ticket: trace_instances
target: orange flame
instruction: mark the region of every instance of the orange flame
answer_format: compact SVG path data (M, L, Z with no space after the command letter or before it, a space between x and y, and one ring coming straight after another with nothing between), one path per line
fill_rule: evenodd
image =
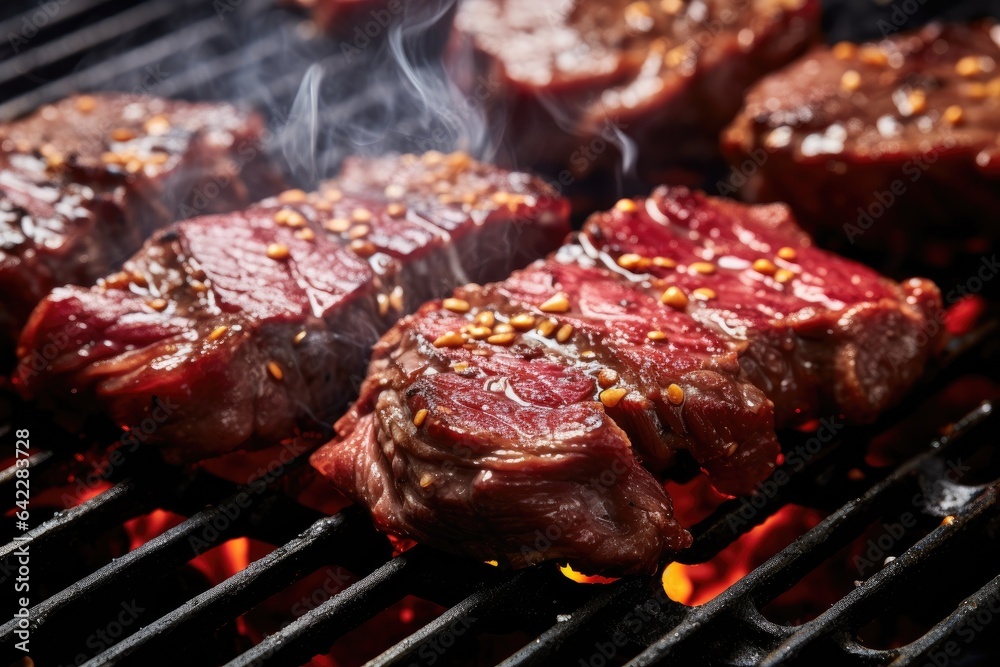
M822 517L818 512L789 504L751 530L707 562L694 565L671 563L665 570L662 577L664 590L671 599L690 606L701 605L713 599L820 521Z

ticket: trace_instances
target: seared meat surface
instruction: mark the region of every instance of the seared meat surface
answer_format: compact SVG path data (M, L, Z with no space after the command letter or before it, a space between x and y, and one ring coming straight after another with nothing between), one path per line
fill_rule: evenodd
M568 205L539 180L474 162L464 154L432 154L348 161L340 179L326 183L318 192L287 191L241 212L185 220L156 235L118 272L91 288L57 288L35 311L22 336L17 381L25 393L74 410L105 412L126 429L155 414L159 425L147 439L164 445L169 458L193 460L292 436L298 423L332 420L352 398L364 372L372 344L398 317L466 282L496 279L557 247L568 233ZM45 347L54 339L60 342L55 356Z
M312 464L355 500L368 507L381 528L455 551L516 566L552 559L568 561L585 572L651 571L664 555L685 548L690 536L673 520L670 501L654 475L669 466L678 452L688 451L722 493L746 494L773 471L779 450L775 428L802 424L819 416L864 423L892 404L912 385L939 344L941 305L938 288L923 279L896 284L861 265L817 249L780 205L750 207L677 188L660 188L647 200L623 200L611 211L592 216L575 242L500 283L459 288L451 299L430 303L392 328L378 344L359 400L337 426L339 437L313 454Z
M895 35L882 41L857 45L846 43L817 48L792 65L762 80L748 95L744 109L724 135L724 145L734 164L759 164L742 191L752 201L786 201L802 220L842 242L884 249L913 248L931 236L957 238L981 233L996 239L1000 202L1000 83L996 67L1000 60L1000 26L993 21L975 25L931 24L913 33ZM971 223L959 231L957 221Z
M460 4L456 20L457 43L473 46L480 75L473 85L489 84L487 105L506 118L505 127L518 130L505 136L517 164L549 165L576 179L594 169L620 162L621 134L628 135L637 147L640 173L653 181L658 170L681 163L698 165L718 156L718 134L740 108L744 90L759 77L793 60L811 44L819 32L820 4L817 0L669 0L665 2L614 0L610 2L511 0L468 0ZM465 48L453 50L464 58ZM456 63L459 72L465 63Z
M229 211L281 190L281 180L262 152L260 136L264 129L261 117L226 104L196 104L128 94L73 96L0 128L0 351L10 355L19 332L32 308L55 286L66 284L89 285L121 264L156 230L177 219L205 213Z

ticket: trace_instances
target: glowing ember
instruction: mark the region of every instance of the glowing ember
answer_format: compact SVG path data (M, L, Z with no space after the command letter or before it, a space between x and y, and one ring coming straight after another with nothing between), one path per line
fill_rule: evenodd
M568 565L562 565L559 569L564 576L576 582L588 584L604 584L611 583L617 580L616 578L611 578L595 575L586 575L575 570Z
M671 599L692 606L698 606L712 600L733 584L819 522L822 517L818 512L789 504L705 563L694 565L672 563L665 569L662 579L665 591Z

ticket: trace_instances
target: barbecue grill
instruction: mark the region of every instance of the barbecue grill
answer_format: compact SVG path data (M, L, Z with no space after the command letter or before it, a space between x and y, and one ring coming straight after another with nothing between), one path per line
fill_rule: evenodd
M842 428L783 483L764 488L749 501L728 500L692 528L694 547L680 557L685 564L706 562L790 504L827 512L825 519L709 602L691 607L667 597L659 577L628 577L606 585L575 584L550 564L512 573L420 546L398 553L355 507L329 517L295 502L284 488L306 464L304 455L272 463L258 482L239 487L204 470L167 466L145 448L120 448L101 475L109 487L73 508L44 515L32 505L32 531L0 548L4 599L11 600L21 552L31 553L31 655L35 665L299 665L327 652L340 638L409 595L443 606L441 615L379 655L358 655L372 665L483 664L483 644L494 644L489 664L516 665L946 665L992 664L1000 655L1000 565L994 555L1000 546L1000 466L993 452L999 406L989 396L935 439L906 443L913 457L888 470L865 463L865 451L896 426L910 422L935 391L997 363L996 319L985 324L954 341L940 364L906 402L865 428ZM0 9L0 33L10 38L0 45L0 121L76 91L105 89L143 90L161 95L249 102L271 113L276 128L295 113L294 98L312 62L342 66L336 41L315 33L305 17L266 0L53 1ZM917 518L855 586L813 619L794 626L769 620L764 608L878 523L895 521L907 509ZM6 395L0 433L11 443L18 428L31 430L31 497L60 492L69 479L86 476L93 463L84 443ZM254 644L240 626L244 613L327 567L345 568L354 582ZM193 558L240 536L277 547L221 583L192 580L182 569ZM892 7L830 2L826 25L833 38L877 36L878 16L891 17ZM865 628L875 619L904 616L916 606L935 620L914 639L882 647L865 639ZM104 541L127 544L122 525L157 509L187 518L137 547L116 552L100 547ZM17 647L19 622L10 601L1 631L2 664L28 664ZM13 508L16 467L0 472L4 510ZM928 2L906 16L911 23L929 18L935 3ZM808 441L811 434L785 433L786 452ZM954 475L962 462L976 461L974 473ZM948 11L982 11L969 2ZM91 440L119 437L90 431Z

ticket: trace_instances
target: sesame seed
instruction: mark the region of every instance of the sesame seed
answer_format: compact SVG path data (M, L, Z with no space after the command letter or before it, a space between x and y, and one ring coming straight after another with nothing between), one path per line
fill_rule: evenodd
M301 203L307 200L307 193L300 189L290 189L283 192L278 195L278 201L283 204Z
M422 488L428 488L433 485L434 479L432 475L428 473L424 473L420 478L419 483Z
M328 202L333 203L338 202L343 199L343 193L339 190L335 188L330 188L323 191L323 196Z
M910 92L907 98L911 114L918 114L923 113L926 109L926 95L923 91L915 90Z
M423 163L428 166L435 166L439 164L443 161L443 155L440 151L432 150L425 153L422 157Z
M422 408L415 413L413 417L413 421L414 425L418 427L422 425L425 421L428 415L428 409Z
M960 124L964 117L964 112L961 106L955 105L951 105L945 109L943 116L946 122L954 126Z
M580 353L581 358L587 359L591 359L596 358L596 353L591 350L585 350Z
M94 97L89 95L82 95L76 99L76 106L77 110L83 113L90 113L96 108L96 101Z
M296 211L290 210L285 218L285 224L290 227L295 228L300 228L306 225L306 218Z
M627 253L622 255L617 259L617 263L620 267L630 271L640 267L646 259L636 253Z
M443 307L450 311L461 314L467 313L470 309L470 305L466 300L455 298L447 298L443 300Z
M710 300L716 298L716 293L713 289L705 287L700 287L693 290L692 294L696 299L705 301Z
M478 325L475 325L468 328L469 337L475 340L484 340L493 335L493 331L490 327Z
M859 89L861 82L861 75L855 70L848 70L842 75L840 85L842 90L852 92Z
M954 516L952 515L947 515L942 521L942 525L947 526L954 524L956 520Z
M401 203L394 202L389 204L386 208L388 215L394 218L398 218L403 217L406 213L407 209L405 205Z
M343 218L334 218L324 222L323 227L328 231L335 233L342 233L347 231L350 227L350 221Z
M513 326L508 323L498 323L493 328L494 333L509 333L514 331Z
M217 340L225 334L228 330L228 326L222 325L218 326L209 334L208 338L211 342Z
M574 330L572 326L568 324L565 324L561 327L560 327L556 334L556 338L557 342L562 343L567 342L572 335Z
M390 184L384 189L385 196L391 199L399 199L405 196L406 192L405 188L399 184Z
M764 275L773 276L777 270L777 268L773 262L765 258L761 258L754 261L753 266L754 270Z
M956 73L964 77L971 77L983 72L982 64L979 57L975 56L965 56L957 61L955 68Z
M731 456L736 453L739 448L739 443L733 442L726 446L725 450L726 456Z
M618 383L619 377L618 373L612 369L605 368L598 373L597 380L599 386L603 388L611 387Z
M790 270L781 268L777 270L774 275L774 279L776 282L784 284L790 281L795 277L795 273Z
M853 57L857 51L856 45L849 42L839 42L833 47L832 52L835 58L842 60L847 60Z
M677 309L684 309L688 305L689 300L686 294L678 286L669 286L663 293L660 299L661 303Z
M621 212L626 213L633 213L638 210L638 206L634 200L625 198L627 199L620 199L615 205L615 209Z
M708 275L715 273L716 269L715 265L709 262L695 262L690 265L690 269L697 273Z
M165 310L168 306L168 302L164 299L160 298L155 298L146 303L150 308L156 311L161 312Z
M509 324L516 330L521 331L527 331L533 328L535 324L535 317L527 313L519 313L510 318Z
M652 259L652 263L656 266L662 268L674 268L677 266L677 262L670 258L658 256Z
M537 330L540 335L547 338L551 336L555 331L558 325L556 321L552 319L546 319L539 323L537 327Z
M370 241L359 239L352 240L347 247L361 257L366 258L370 257L376 253L377 249Z
M363 208L356 208L351 213L351 218L354 222L361 223L366 223L371 221L373 216L370 210Z
M376 295L376 299L378 306L379 315L384 316L388 314L389 308L389 299L387 295L381 293Z
M492 327L495 323L495 316L493 312L489 311L482 311L476 315L475 320L476 323L487 327Z
M142 170L145 164L139 159L134 158L127 161L125 165L125 170L130 173L135 174Z
M964 87L964 91L967 96L973 99L980 100L984 99L988 95L988 90L986 85L980 82L973 82L968 84Z
M876 66L885 66L888 62L888 56L882 49L872 46L861 47L859 51L859 59L864 63Z
M680 405L684 399L684 391L679 385L671 383L667 388L666 393L669 402L674 405Z
M350 229L347 235L350 240L354 240L359 239L365 236L370 233L371 229L368 225L364 224L358 224Z
M508 332L504 333L496 333L490 336L486 339L489 344L498 345L510 345L515 339L517 335L513 332Z
M446 347L459 347L465 343L464 337L460 333L453 331L449 331L439 337L433 342L434 346L439 348Z
M311 241L315 239L315 233L311 229L307 228L297 230L293 235L300 240Z
M307 330L303 330L297 333L293 339L293 344L298 345L306 338L307 334Z
M661 342L667 340L667 335L665 332L658 330L652 330L647 332L647 339L654 342Z
M785 246L779 249L777 255L780 259L788 261L794 261L797 257L797 252L794 248Z
M402 312L404 304L403 298L404 294L403 286L398 285L394 287L389 296L389 302L392 308L398 312Z
M612 408L616 407L621 400L627 395L628 391L627 389L618 387L606 389L600 392L599 397L600 400L605 407Z
M290 254L290 251L287 245L277 243L273 243L268 245L266 252L267 257L273 260L284 260L288 258Z
M550 298L539 306L540 310L547 313L563 313L570 310L570 304L567 295L559 293Z
M457 151L447 155L447 165L457 170L463 170L470 165L471 159L467 153L461 151Z
M269 373L275 380L280 381L283 379L283 371L281 367L274 361L270 361L267 365L267 369Z
M164 115L157 115L148 119L144 124L145 131L150 135L157 136L165 134L170 130L171 126L170 120Z
M136 137L136 133L131 128L117 128L111 132L111 139L117 142L124 142L132 140Z
M469 369L469 363L464 361L458 362L452 364L451 366L454 371L458 373L461 373Z

